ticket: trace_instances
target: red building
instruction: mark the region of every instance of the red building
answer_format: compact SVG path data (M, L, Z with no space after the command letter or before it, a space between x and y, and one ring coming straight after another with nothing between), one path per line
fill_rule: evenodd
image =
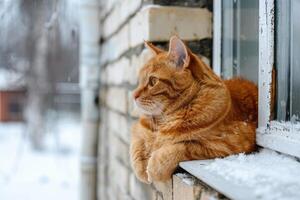
M19 121L23 121L23 112L25 103L26 95L26 90L24 86L24 82L21 77L20 75L16 74L16 73L1 69L0 72L0 122Z

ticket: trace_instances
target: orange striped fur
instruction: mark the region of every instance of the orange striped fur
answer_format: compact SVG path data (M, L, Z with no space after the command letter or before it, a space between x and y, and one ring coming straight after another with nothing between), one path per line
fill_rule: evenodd
M141 70L139 76L139 86L134 92L134 99L142 114L138 122L133 125L130 150L132 165L137 177L142 181L148 183L155 181L165 181L170 179L179 162L188 160L209 159L243 152L248 153L255 150L255 130L257 122L257 87L251 82L240 78L223 81L200 59L188 49L178 37L174 36L170 39L170 47L168 53L148 43L145 44L156 54Z

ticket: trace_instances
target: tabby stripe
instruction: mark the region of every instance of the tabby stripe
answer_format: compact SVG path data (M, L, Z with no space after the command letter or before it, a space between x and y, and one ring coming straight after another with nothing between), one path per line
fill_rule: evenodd
M168 85L175 91L177 90L175 89L174 86L171 81L170 81L166 79L159 79L159 80Z
M185 141L181 141L174 143L177 144L188 144L186 145L191 144L201 144L201 142L197 140L183 140Z

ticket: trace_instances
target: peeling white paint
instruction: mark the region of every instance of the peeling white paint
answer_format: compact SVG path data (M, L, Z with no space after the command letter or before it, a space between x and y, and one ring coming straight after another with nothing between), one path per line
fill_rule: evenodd
M259 117L259 124L258 122L259 127L266 127L270 119L271 109L271 93L272 75L272 71L274 64L274 0L263 0L259 2L259 114L258 119Z
M271 121L267 128L263 127L258 129L257 132L257 143L262 146L287 154L298 157L300 158L300 123L285 122Z
M221 45L222 35L222 1L220 0L214 0L213 3L214 8L213 17L213 69L216 74L220 76L221 74L221 51L222 43Z
M259 127L257 130L257 144L261 146L285 153L290 155L295 156L300 158L300 123L288 122L270 121L271 111L271 104L272 74L272 70L274 66L274 0L264 0L259 2L260 3L259 7L259 117Z

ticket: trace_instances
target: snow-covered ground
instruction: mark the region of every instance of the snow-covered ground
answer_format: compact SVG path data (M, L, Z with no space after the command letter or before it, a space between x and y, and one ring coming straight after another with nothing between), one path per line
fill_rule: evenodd
M78 117L69 117L73 115L67 115L56 114L55 119L49 126L45 140L45 151L34 151L30 146L25 130L25 125L20 123L0 123L0 199L3 200L53 200L75 200L79 199L79 160L80 138L80 125Z

